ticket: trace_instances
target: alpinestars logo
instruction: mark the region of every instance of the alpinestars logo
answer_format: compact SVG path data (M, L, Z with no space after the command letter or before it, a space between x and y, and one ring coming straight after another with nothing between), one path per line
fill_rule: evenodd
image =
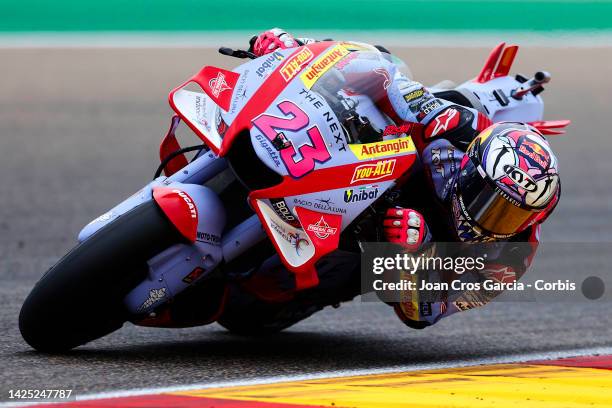
M455 109L449 108L442 114L436 117L432 123L428 127L426 131L426 137L432 137L444 133L454 128L458 125L460 117L459 112Z
M322 239L326 239L331 235L335 235L337 232L337 228L330 227L328 223L325 221L323 216L321 216L320 220L314 224L308 225L308 230L314 233L318 238Z
M220 97L219 96L223 91L231 89L231 88L227 83L225 79L225 75L221 72L218 72L217 77L213 78L209 81L209 85L211 89L212 94L216 97Z

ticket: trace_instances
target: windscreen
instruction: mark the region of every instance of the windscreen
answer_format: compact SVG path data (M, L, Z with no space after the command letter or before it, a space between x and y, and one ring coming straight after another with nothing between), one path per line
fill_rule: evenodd
M302 82L313 91L321 95L333 110L343 127L349 143L354 144L372 143L384 140L390 125L394 124L393 111L389 101L388 90L394 77L409 72L406 64L390 54L381 52L373 48L352 49L344 44L335 45L329 57L337 60L327 65L323 63L314 64L301 75ZM398 131L391 136L398 136ZM403 80L409 81L405 75Z

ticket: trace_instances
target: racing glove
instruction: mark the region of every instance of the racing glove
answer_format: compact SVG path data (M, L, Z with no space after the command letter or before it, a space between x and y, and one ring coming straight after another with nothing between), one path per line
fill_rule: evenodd
M280 28L274 28L251 38L249 50L259 57L270 53L279 48L284 49L296 47L300 44L289 34Z
M383 220L384 234L388 242L399 245L409 252L415 252L419 250L422 244L430 240L430 234L423 216L415 210L398 207L388 209Z

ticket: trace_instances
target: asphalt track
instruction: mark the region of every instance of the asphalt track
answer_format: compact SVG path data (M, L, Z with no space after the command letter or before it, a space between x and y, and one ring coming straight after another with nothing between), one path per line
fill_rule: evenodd
M315 374L324 371L368 369L425 364L442 364L529 353L545 353L611 346L612 320L608 302L540 303L499 303L452 317L425 331L412 331L401 324L387 306L356 302L323 312L274 337L248 339L232 337L217 325L194 329L170 330L140 328L128 325L112 335L61 356L40 355L30 350L17 331L17 315L22 301L42 272L70 248L80 227L142 186L154 174L158 142L166 129L170 111L166 101L167 92L205 64L231 67L234 61L203 49L129 50L43 50L0 50L0 289L0 401L8 400L7 389L71 388L77 394L123 389L255 379L270 376ZM561 163L564 193L559 207L544 230L544 241L585 242L612 241L612 142L609 129L612 83L609 77L612 49L559 49L532 48L520 50L516 68L526 74L545 67L554 75L546 94L548 119L569 118L574 121L568 135L553 141ZM488 51L484 49L414 49L394 49L411 64L415 77L428 85L446 77L457 81L475 76ZM602 261L603 269L592 274L610 275L609 265Z

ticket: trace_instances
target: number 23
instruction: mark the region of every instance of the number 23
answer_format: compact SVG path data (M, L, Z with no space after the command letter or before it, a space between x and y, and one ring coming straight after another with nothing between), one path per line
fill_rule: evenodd
M312 144L304 144L297 149L292 145L284 149L280 150L280 156L290 175L296 178L300 178L314 170L316 162L323 163L330 159L331 155L327 149L325 142L317 126L313 125L306 132L309 137ZM258 117L253 121L253 125L261 131L271 142L277 137L278 131L286 130L295 132L303 129L309 125L309 118L306 113L299 108L296 104L290 101L283 101L277 106L284 115L292 115L288 118L284 118L263 114ZM302 158L297 161L296 158L298 152Z

